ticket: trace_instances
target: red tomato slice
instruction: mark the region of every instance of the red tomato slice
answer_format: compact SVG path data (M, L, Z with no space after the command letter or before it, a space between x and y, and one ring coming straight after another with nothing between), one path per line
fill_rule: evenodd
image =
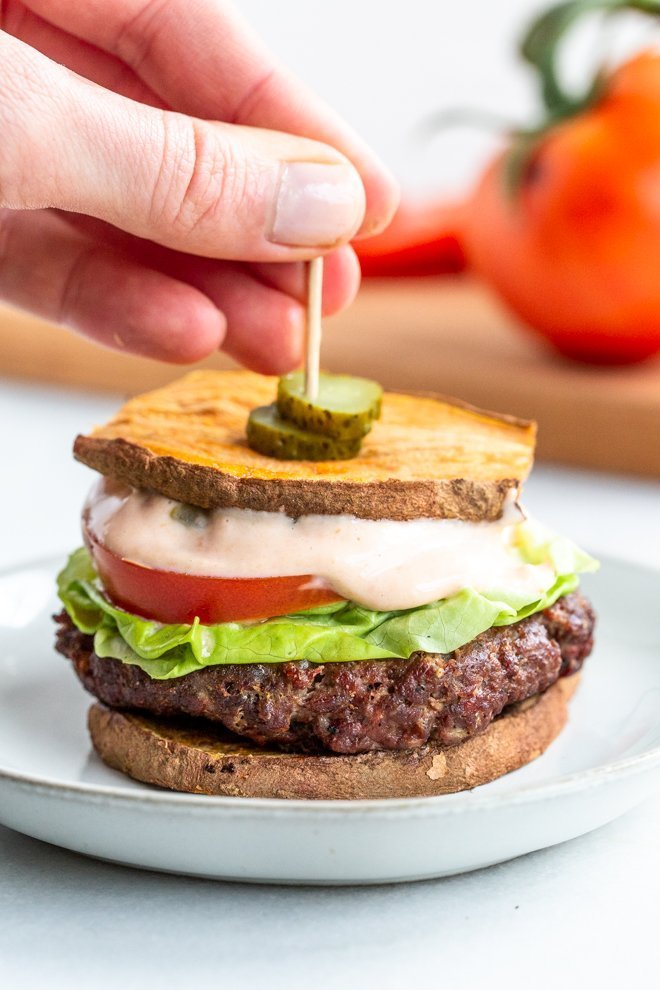
M111 551L85 530L85 541L107 594L114 604L127 611L164 623L192 623L195 617L205 624L270 618L340 601L342 596L309 575L284 577L237 579L198 576L154 569L123 559Z

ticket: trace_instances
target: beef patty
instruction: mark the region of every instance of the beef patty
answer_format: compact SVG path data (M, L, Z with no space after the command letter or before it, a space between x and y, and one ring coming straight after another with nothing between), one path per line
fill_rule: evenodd
M217 665L171 680L153 680L138 667L110 659L100 659L93 653L93 638L78 631L64 612L58 618L57 649L71 660L85 689L114 708L145 710L161 716L189 716L210 720L260 745L274 744L287 749L354 754L377 750L412 750L430 741L450 746L484 730L506 707L544 691L560 677L577 672L592 649L594 616L590 603L578 592L560 598L552 607L512 625L488 630L451 654L413 653L408 660L393 659L318 664L305 661L267 664Z

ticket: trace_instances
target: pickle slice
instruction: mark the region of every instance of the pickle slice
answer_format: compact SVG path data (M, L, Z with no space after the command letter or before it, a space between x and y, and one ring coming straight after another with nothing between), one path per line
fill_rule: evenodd
M301 429L294 424L283 420L279 414L277 404L259 407L250 412L247 425L247 435L248 445L257 452L283 460L301 460L318 461L341 460L349 459L357 455L361 446L361 437L345 439L340 439Z
M381 411L382 389L375 381L347 375L320 374L318 396L312 401L305 396L304 385L304 373L295 372L280 378L278 386L277 406L281 417L304 430L343 440L360 439L368 433Z

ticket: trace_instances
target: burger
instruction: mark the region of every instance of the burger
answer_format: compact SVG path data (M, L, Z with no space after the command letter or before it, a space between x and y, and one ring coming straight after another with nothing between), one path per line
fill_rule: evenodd
M93 748L107 765L144 782L189 793L288 798L380 798L450 793L486 783L539 757L561 731L581 666L592 650L594 613L579 588L579 575L598 566L585 552L528 517L520 502L521 487L533 464L535 425L436 396L361 391L361 404L346 400L346 383L329 382L334 398L316 407L282 381L274 404L275 381L249 372L202 371L129 401L109 423L75 439L74 456L100 474L81 513L84 545L72 554L58 578L57 646L95 700L88 715Z

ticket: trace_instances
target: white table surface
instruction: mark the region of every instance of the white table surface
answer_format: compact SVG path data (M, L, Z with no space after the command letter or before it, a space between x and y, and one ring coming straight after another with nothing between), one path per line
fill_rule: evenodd
M306 889L235 885L160 875L99 863L0 828L0 985L9 988L162 988L192 986L195 977L212 985L298 988L451 986L453 990L481 985L542 988L652 984L657 970L660 795L611 825L578 840L489 869L451 879L380 888ZM78 543L78 513L92 474L69 458L73 435L104 419L117 405L118 399L0 381L0 520L0 567L66 551ZM527 505L544 521L579 539L587 548L655 566L660 562L660 483L540 466L528 486Z

